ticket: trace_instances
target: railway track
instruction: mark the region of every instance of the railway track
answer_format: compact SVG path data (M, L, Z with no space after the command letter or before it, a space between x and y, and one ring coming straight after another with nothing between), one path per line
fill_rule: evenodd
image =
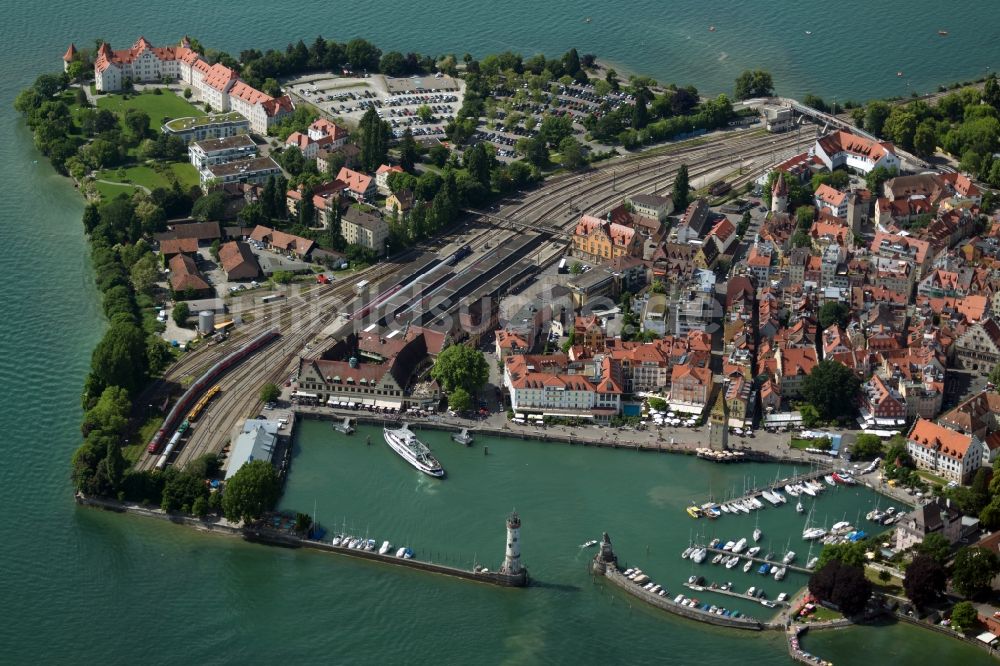
M257 413L260 402L257 394L260 386L268 382L282 383L305 346L330 323L337 310L351 300L354 277L378 284L396 276L403 266L378 264L333 287L313 287L285 300L276 311L254 308L259 317L244 327L242 337L232 336L227 343L190 354L170 368L165 377L167 382L177 382L221 358L239 343L275 324L272 313L277 317L282 336L267 349L234 368L218 382L221 396L208 406L172 463L181 466L205 453L218 453L239 421ZM753 132L744 136L721 133L669 151L639 155L603 164L586 174L559 177L524 195L522 200L500 205L499 216L516 221L520 219L542 221L571 209L557 225L562 230L573 225L580 209L602 212L630 192L640 192L657 183L669 184L681 164L686 164L692 179L715 172L739 156L741 163L813 142L797 135L763 136ZM419 249L435 251L456 244L469 244L474 250L483 248L487 242L499 244L520 233L544 234L544 231L499 233L487 224L481 231L473 231L471 236L458 239L454 235L437 243L426 243ZM150 468L156 459L146 455L140 461L139 468Z

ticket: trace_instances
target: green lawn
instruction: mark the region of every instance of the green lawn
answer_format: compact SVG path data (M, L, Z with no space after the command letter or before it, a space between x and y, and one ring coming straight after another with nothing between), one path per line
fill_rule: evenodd
M108 169L100 172L98 179L113 181L117 183L126 183L128 187L137 186L142 186L151 190L160 187L171 188L171 181L167 176L156 171L151 166L139 165L125 168L125 178L120 177L118 169ZM199 184L199 176L193 165L186 163L171 163L167 165L185 189ZM103 196L108 192L114 195L124 190L124 186L109 185L104 183L96 183Z
M122 115L127 108L137 108L146 112L150 118L150 128L154 131L159 132L162 124L168 119L192 116L202 116L206 114L182 98L168 90L163 90L162 94L158 95L148 92L130 95L127 100L124 95L116 94L99 97L97 101L98 108L105 108Z
M942 486L947 486L948 480L925 470L916 470L916 474L926 481L932 484L939 484Z
M93 185L101 196L102 200L109 200L115 198L120 194L125 193L131 195L138 189L133 185L117 183L110 183L94 182Z

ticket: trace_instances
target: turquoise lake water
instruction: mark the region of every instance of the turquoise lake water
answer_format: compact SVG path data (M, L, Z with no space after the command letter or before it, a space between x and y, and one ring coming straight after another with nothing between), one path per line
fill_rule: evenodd
M190 32L209 46L230 50L283 45L296 39L368 37L386 49L484 54L503 49L558 54L571 46L663 81L694 84L705 93L729 91L736 73L749 66L771 70L781 94L816 93L839 101L933 89L938 83L981 76L1000 60L995 35L1000 7L990 4L958 6L954 13L928 1L836 4L760 2L506 3L503 7L464 2L388 3L244 3L214 7L189 1L140 5L113 0L89 6L7 2L0 27L6 76L0 81L0 174L5 190L0 226L4 296L0 300L0 376L14 410L1 447L0 499L7 515L0 528L0 654L4 663L173 663L298 661L519 664L598 663L785 663L780 636L735 634L685 623L634 603L590 578L577 544L607 528L623 556L675 588L691 567L677 557L694 523L675 510L697 491L726 487L745 472L684 459L508 442L491 443L491 456L434 441L453 476L436 488L379 447L332 440L328 425L306 424L285 503L309 511L316 501L322 518L411 543L420 553L496 566L502 551L502 516L515 505L524 515L525 559L540 584L528 590L502 590L310 553L270 549L144 520L77 508L72 502L67 460L78 439L79 395L92 348L103 326L79 220L83 202L40 158L10 105L17 91L41 72L56 68L69 40L81 45L101 37L126 46L140 33L159 44ZM908 627L848 630L811 638L809 647L838 663L855 663L880 650L907 664L985 663L985 655ZM860 499L844 496L827 499L831 521ZM760 516L766 532L780 533L782 527L777 511ZM732 523L733 532L748 533L749 524Z

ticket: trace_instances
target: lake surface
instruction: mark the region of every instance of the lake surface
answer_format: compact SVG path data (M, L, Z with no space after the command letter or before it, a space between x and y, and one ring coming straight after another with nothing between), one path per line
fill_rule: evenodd
M6 75L0 80L0 176L5 196L0 212L1 299L0 374L13 408L0 450L0 498L6 514L0 529L0 652L5 662L93 663L262 661L306 661L511 664L629 662L774 664L785 659L780 637L736 634L689 623L634 603L589 576L577 544L608 529L621 556L674 589L692 567L678 557L696 523L678 511L695 493L724 492L754 468L722 468L683 458L505 442L490 443L490 457L430 438L452 476L436 487L394 458L381 443L336 442L327 425L305 424L286 503L334 522L411 544L419 554L496 566L502 557L504 515L514 506L524 515L524 558L539 585L526 590L503 590L325 555L266 548L136 518L77 508L72 502L67 460L78 443L79 395L91 351L104 326L80 225L82 201L33 149L31 138L10 107L16 93L39 73L59 68L68 41L84 45L101 36L121 48L141 34L160 45L189 32L211 47L229 50L283 45L321 30L328 38L368 37L386 49L485 54L506 48L557 55L572 46L659 80L692 83L705 93L728 92L739 70L758 67L770 70L782 94L816 93L840 101L934 89L939 83L981 76L1000 59L996 36L1000 7L987 3L953 14L928 1L840 2L832 13L814 4L720 2L536 3L519 0L498 7L466 2L340 4L242 2L238 11L209 12L191 0L140 5L112 0L85 6L49 2L9 4L0 23ZM838 663L857 663L857 644L869 655L883 650L911 664L938 664L961 645L907 627L848 630L810 638L810 648ZM816 519L836 521L857 502L845 494L819 500ZM784 509L763 511L760 524L779 550ZM722 519L713 526L721 536L750 534L753 519ZM987 662L974 650L963 663Z

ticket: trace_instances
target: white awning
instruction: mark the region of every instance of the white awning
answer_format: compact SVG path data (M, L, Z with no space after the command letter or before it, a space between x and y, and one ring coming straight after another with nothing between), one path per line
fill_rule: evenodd
M549 416L547 417L568 418L586 418L593 419L595 414L587 413L576 413L554 412L543 412L542 417Z
M991 644L997 640L997 636L990 632L985 632L977 636L977 640L986 644Z
M377 400L375 402L375 406L381 408L393 408L398 406L399 404L387 401Z
M703 413L705 409L705 405L696 405L680 403L670 403L669 408L676 412L699 415Z
M293 392L293 396L298 397L316 399L314 398L318 398L318 394L303 392L296 391L298 392Z

